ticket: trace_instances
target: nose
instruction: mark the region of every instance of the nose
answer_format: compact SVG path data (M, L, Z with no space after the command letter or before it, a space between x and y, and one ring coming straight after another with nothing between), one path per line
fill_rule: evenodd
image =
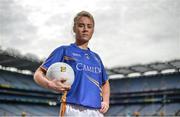
M88 31L88 27L85 25L83 29L84 33L86 31Z

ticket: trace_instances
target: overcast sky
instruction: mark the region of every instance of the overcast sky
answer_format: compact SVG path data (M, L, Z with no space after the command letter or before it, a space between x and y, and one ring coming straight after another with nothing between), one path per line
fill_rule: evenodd
M84 10L91 12L94 16L96 25L95 28L95 32L89 46L91 49L99 54L107 68L119 66L127 66L137 64L147 64L153 62L162 61L162 62L176 59L180 59L180 0L87 0L89 1L83 0L0 0L0 44L2 48L14 48L18 50L23 54L32 53L36 55L40 58L44 58L48 56L52 50L59 46L69 44L74 42L74 39L72 29L73 19L77 12Z

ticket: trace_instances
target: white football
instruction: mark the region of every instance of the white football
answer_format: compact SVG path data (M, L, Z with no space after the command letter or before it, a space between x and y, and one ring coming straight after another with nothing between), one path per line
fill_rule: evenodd
M74 81L74 72L71 66L63 62L57 62L53 64L48 68L46 75L49 80L58 79L64 79L67 80L63 83L65 84L72 85Z

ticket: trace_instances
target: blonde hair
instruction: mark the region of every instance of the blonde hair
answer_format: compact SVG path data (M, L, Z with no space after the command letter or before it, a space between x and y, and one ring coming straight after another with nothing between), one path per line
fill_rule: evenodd
M78 13L77 14L74 18L74 24L73 28L75 26L78 21L81 17L87 17L92 20L93 24L94 27L95 25L94 18L93 17L89 12L85 11L82 11Z

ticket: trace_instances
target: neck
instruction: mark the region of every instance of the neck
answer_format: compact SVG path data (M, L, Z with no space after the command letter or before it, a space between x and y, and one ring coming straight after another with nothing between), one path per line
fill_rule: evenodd
M81 42L83 41L80 42L76 40L76 42L75 42L78 47L82 49L87 50L88 48L88 42Z

